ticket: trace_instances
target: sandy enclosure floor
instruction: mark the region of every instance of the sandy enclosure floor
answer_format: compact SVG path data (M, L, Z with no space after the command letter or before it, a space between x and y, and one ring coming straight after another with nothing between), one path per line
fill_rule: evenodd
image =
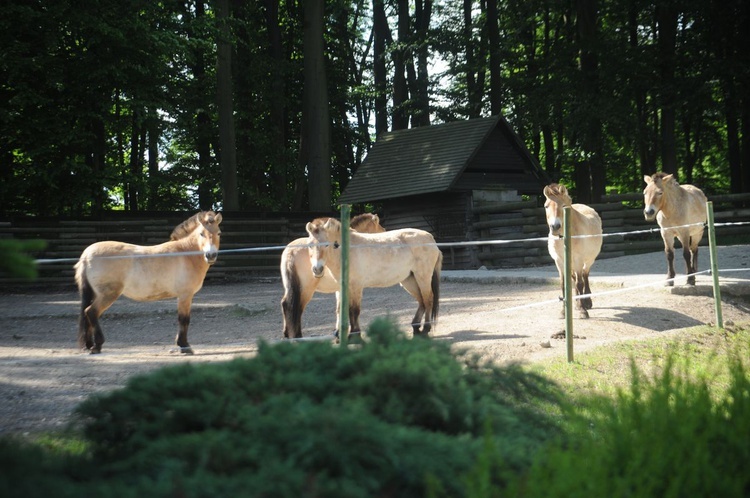
M276 342L281 340L280 300L284 290L278 277L250 281L207 285L195 296L189 335L195 355L186 356L173 352L177 321L175 299L141 304L122 298L101 318L106 340L101 355L82 354L76 346L78 295L73 287L0 293L0 434L30 433L64 427L76 405L91 394L121 387L133 376L166 366L188 362L216 362L255 355L259 341ZM444 272L441 292L439 325L432 335L433 340L446 341L456 348L467 348L495 362L533 361L552 356L566 357L565 340L550 337L564 329L556 270L552 266L529 270ZM665 263L662 253L597 261L591 276L594 306L588 320L574 319L575 352L606 343L677 333L684 328L716 321L710 275L699 275L697 287L687 290L683 280L672 289L663 286ZM750 249L747 245L720 248L720 268L744 270L722 277L722 307L724 322L750 322L750 271ZM407 331L417 304L399 287L366 290L360 319L364 328L377 316L390 316ZM317 294L303 316L304 336L329 337L335 325L334 295ZM707 267L708 255L704 253L702 269Z

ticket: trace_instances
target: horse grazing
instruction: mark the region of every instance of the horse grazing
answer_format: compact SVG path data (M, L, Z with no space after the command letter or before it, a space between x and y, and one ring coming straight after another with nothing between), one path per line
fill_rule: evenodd
M307 247L310 242L309 238L298 238L287 245L282 253L280 266L284 293L281 303L283 322L283 338L302 338L302 314L316 291L324 293L337 293L340 285L330 275L325 274L320 278L315 278L312 273ZM365 213L351 218L350 227L354 230L363 233L380 233L385 232L385 228L381 227L379 217L375 214Z
M359 319L363 289L369 287L387 287L400 283L403 288L417 300L418 308L412 322L414 335L427 336L437 320L439 307L439 287L443 256L431 234L422 230L409 228L372 234L350 231L349 278L348 286L350 299L349 315L352 332L360 332ZM337 283L337 287L341 285L341 225L339 221L329 218L318 218L307 224L306 229L313 243L308 249L312 274L317 278L331 278ZM341 326L337 319L337 330Z
M695 273L697 272L698 246L702 238L705 224L707 220L706 208L707 198L700 189L692 185L680 185L672 174L658 172L651 176L645 175L644 180L647 186L644 190L644 215L646 220L650 221L656 218L661 230L668 266L666 286L673 286L675 274L674 261L674 238L679 239L683 249L683 254L686 264L687 284L695 285Z
M220 241L220 225L223 216L209 211L196 214L174 229L170 241L154 246L143 246L113 241L101 241L88 246L83 252L75 266L75 277L81 297L78 340L79 346L93 354L100 353L105 339L98 318L122 295L137 301L151 301L177 297L179 331L175 340L182 354L193 354L187 338L193 296L201 288L208 269L217 259Z
M600 252L602 244L602 225L600 215L592 208L583 204L573 204L565 186L558 184L550 184L544 188L543 192L546 198L545 207L546 218L549 229L548 251L556 264L564 293L564 240L560 237L563 233L563 210L564 206L570 206L571 210L569 218L571 225L569 232L571 236L571 269L577 295L590 294L589 275L591 268ZM588 309L592 309L592 301L590 297L576 299L576 307L580 318L588 318ZM574 236L587 236L578 238Z

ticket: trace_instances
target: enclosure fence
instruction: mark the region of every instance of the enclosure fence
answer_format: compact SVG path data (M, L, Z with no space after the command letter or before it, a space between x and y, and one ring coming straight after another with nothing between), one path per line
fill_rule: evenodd
M571 207L565 207L564 212L563 233L564 249L563 296L565 316L565 336L568 361L573 361L573 300L627 292L649 287L664 285L665 279L624 288L574 296L572 284L572 274L570 266L570 256L571 240L575 238L594 237L590 235L572 236L568 230L570 226L568 219ZM707 228L710 256L710 268L686 276L706 274L712 275L713 296L717 328L723 328L723 320L721 306L721 293L719 278L719 273L733 273L750 271L750 268L718 269L716 253L716 226L749 226L750 222L734 222L714 223L713 203L709 201L706 206L707 212L707 222L687 225L671 228L680 228L703 224ZM350 206L344 204L341 208L342 232L342 239L340 248L342 252L342 269L341 282L348 282L348 264L350 248L348 234ZM489 245L507 245L525 243L532 241L549 241L551 236L509 240L489 240L434 243L441 248ZM309 248L313 243L299 244L272 245L256 247L246 247L223 249L219 251L220 255L237 254L278 253L289 247ZM341 331L348 331L348 288L345 284L341 289L340 296L341 301L339 322L341 328L338 335L342 344L346 344L349 338L348 334ZM559 298L534 302L492 311L508 313L559 302ZM646 229L605 233L600 236L604 238L636 234L652 234L662 231L659 227ZM106 256L111 258L124 257L175 257L189 255L201 255L203 252L181 252L150 255ZM75 263L79 258L40 258L35 261L40 267L48 264ZM329 335L319 339L330 339ZM384 247L381 243L378 247Z

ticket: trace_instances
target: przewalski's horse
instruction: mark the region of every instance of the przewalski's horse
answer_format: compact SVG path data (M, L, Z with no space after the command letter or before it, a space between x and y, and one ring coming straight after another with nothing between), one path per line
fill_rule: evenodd
M99 321L100 316L122 295L137 301L151 301L177 297L179 331L175 342L183 354L193 354L187 336L193 295L201 288L208 269L217 259L220 242L220 224L223 216L209 211L196 214L177 227L172 234L172 240L155 246L143 246L113 241L96 242L85 249L75 267L75 277L81 297L78 340L80 348L99 354L105 340Z
M284 292L281 302L283 321L283 338L302 338L302 314L316 292L329 293L336 293L339 289L339 283L329 275L324 273L319 279L313 276L307 247L310 242L309 238L298 238L287 245L282 254L280 267ZM354 230L363 233L380 233L385 232L385 228L381 227L379 217L375 214L365 213L351 218L350 227Z
M563 209L566 205L570 207L571 263L572 279L575 285L576 295L590 294L589 276L591 268L600 252L602 244L602 227L601 218L595 210L585 204L573 204L565 186L558 184L550 184L544 188L543 192L546 198L545 207L546 218L549 229L548 251L556 264L564 293L564 240L560 237L564 234L563 219ZM575 305L581 318L588 318L588 309L592 309L592 301L590 297L575 299Z
M674 238L679 239L683 249L683 254L686 264L687 284L695 286L695 275L697 271L698 247L702 238L707 217L706 208L707 198L700 189L692 185L680 185L672 174L658 172L651 176L644 176L644 180L647 186L644 190L644 214L646 221L656 219L661 229L668 266L666 286L673 286L675 274L674 261Z
M360 331L359 318L363 289L370 287L386 287L399 284L417 300L418 308L412 322L414 335L427 336L438 318L440 274L443 256L431 234L423 230L407 228L372 234L351 231L350 236L349 273L349 290L350 302L349 315L352 333ZM306 229L313 244L308 249L312 273L317 279L327 275L340 284L341 272L341 225L339 221L331 218L319 218L307 224Z

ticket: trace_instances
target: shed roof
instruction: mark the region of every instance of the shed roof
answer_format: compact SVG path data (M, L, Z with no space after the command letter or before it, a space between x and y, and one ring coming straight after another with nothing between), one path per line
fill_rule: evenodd
M367 202L451 190L496 127L502 131L532 175L542 184L548 183L544 173L506 121L500 116L487 117L395 131L383 134L374 145L340 197L340 202L349 203Z

